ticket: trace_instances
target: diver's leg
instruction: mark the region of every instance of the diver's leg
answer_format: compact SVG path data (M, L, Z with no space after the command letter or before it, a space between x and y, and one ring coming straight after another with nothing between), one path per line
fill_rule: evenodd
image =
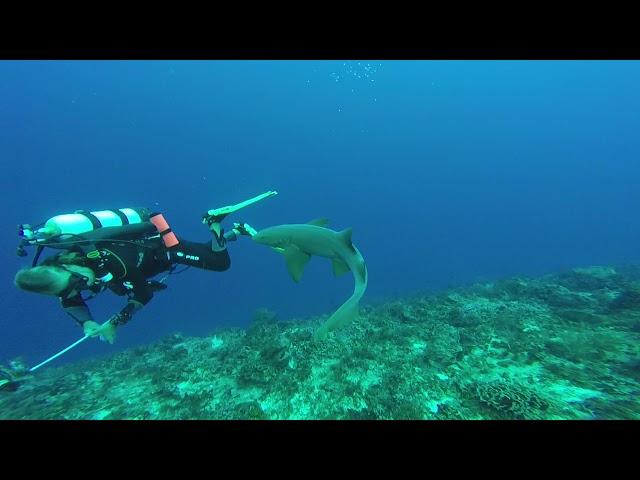
M226 241L223 239L220 243L216 237L212 241L202 242L192 242L181 238L180 243L169 251L171 264L182 264L208 270L224 271L230 268L230 257L226 247ZM221 242L224 242L224 247L220 248Z
M252 237L257 232L249 225L245 223L234 223L233 228L229 232L225 232L220 222L221 219L210 217L206 222L213 237L209 243L198 243L179 238L179 244L174 248L170 249L169 254L170 261L174 263L192 266L203 269L221 271L227 270L230 266L230 258L227 249L227 241L236 241L238 237L244 235Z
M213 237L210 244L191 242L181 238L178 247L170 252L172 262L182 264L189 265L209 270L224 271L230 267L230 258L227 249L227 241L236 241L238 237L243 235L252 236L258 232L246 223L234 223L234 227L228 232L225 232L219 222L212 221L208 225L210 231Z

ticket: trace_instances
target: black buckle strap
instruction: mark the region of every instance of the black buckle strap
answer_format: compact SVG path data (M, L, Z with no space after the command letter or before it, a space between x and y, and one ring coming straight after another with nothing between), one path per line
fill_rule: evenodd
M102 227L102 224L98 218L90 212L85 210L79 210L75 213L81 214L88 218L92 224L94 230Z
M124 213L117 209L110 210L110 211L117 215L120 219L122 223L123 226L129 224L129 220L127 216Z

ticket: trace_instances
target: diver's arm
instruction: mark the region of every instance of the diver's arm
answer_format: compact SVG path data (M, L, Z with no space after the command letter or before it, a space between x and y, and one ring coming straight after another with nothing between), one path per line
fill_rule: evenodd
M94 321L91 313L79 292L76 296L69 298L60 298L61 305L67 314L73 318L80 326L83 326L86 321Z
M133 299L129 299L126 306L118 313L111 317L110 321L113 325L118 326L123 325L129 322L135 313L141 309L145 305Z
M153 284L147 281L139 271L135 270L130 272L129 276L132 287L132 292L131 292L127 303L123 309L111 318L111 323L117 326L126 324L131 318L137 312L153 298Z

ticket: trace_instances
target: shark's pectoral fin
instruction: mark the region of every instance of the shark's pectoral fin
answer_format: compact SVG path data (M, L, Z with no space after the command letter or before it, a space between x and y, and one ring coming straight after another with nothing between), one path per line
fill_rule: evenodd
M335 276L337 276L350 272L350 268L349 267L343 260L334 258L332 261L333 267L333 272Z
M328 225L329 221L328 219L324 218L319 218L317 219L312 220L308 222L307 223L307 224L321 227L325 227Z
M285 248L283 252L288 270L294 281L299 282L304 270L304 268L310 259L310 255L302 251L298 248L294 246L290 246Z

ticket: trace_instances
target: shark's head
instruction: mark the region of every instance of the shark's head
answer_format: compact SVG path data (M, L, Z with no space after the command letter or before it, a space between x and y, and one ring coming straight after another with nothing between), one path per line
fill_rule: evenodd
M270 227L259 231L252 237L253 241L258 243L276 248L283 248L287 246L290 242L287 236L283 234L284 232L278 227Z

